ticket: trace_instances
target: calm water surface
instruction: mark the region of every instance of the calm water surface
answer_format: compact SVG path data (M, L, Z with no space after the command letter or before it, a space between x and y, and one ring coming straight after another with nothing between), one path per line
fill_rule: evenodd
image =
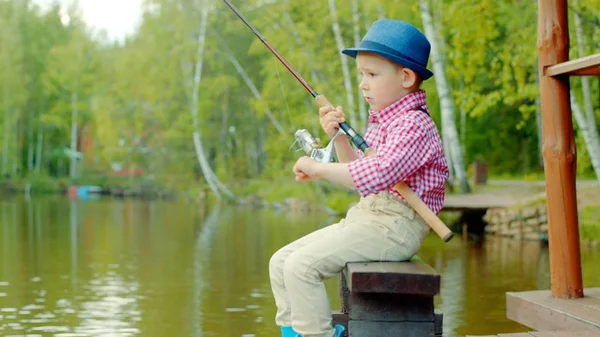
M151 202L109 199L78 201L55 197L24 200L20 198L0 201L0 336L103 336L196 337L279 336L273 321L275 309L268 278L268 262L272 253L288 242L335 220L321 215L295 216L271 210L256 210L240 207L203 207L186 202ZM442 274L441 295L436 298L436 307L444 312L444 336L526 331L525 327L505 319L505 292L549 288L549 260L547 247L536 242L523 242L492 237L480 242L454 240L447 245L431 235L418 255ZM584 282L585 287L600 287L600 251L582 247ZM333 308L340 308L336 279L327 282Z

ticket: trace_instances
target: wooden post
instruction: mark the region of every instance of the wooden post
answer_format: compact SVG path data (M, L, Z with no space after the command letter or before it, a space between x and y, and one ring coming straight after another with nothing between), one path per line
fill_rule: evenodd
M554 297L567 298L583 298L576 193L575 179L576 163L576 149L574 140L569 91L569 76L548 76L544 70L548 67L568 60L569 44L567 0L538 0L538 27L539 79L542 115L543 143L543 154L546 180L551 281L551 292Z

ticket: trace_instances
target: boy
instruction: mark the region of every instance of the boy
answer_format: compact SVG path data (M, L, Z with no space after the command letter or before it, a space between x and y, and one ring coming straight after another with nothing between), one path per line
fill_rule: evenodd
M417 252L430 229L427 225L392 187L398 182L403 180L435 213L439 213L444 200L444 183L449 175L441 141L435 125L427 111L424 91L420 88L421 82L434 75L426 68L430 51L429 41L417 28L405 22L394 20L381 20L374 23L363 39L359 47L346 49L341 52L356 59L358 69L362 77L360 87L370 107L368 129L364 139L378 154L368 157L354 152L346 137L338 137L335 144L339 163L319 163L307 157L300 158L292 168L298 181L325 179L356 188L360 194L360 200L340 222L314 232L283 247L272 256L269 267L271 283L277 307L276 323L281 327L283 337L311 336L326 337L340 337L345 329L341 325L331 326L331 311L323 281L340 273L349 261L400 261L409 259ZM344 120L343 108L323 107L319 110L321 127L332 138Z

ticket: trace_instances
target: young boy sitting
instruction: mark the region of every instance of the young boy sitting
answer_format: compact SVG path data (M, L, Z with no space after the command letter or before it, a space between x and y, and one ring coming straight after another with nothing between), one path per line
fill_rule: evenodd
M292 168L298 181L325 179L357 189L361 197L359 202L348 210L346 217L339 222L311 233L283 247L272 256L269 267L271 284L277 307L276 324L280 326L284 337L310 336L327 337L340 337L345 329L339 325L332 327L331 311L323 280L338 275L348 262L365 261L401 261L410 259L418 251L430 228L393 187L402 180L437 214L441 210L444 200L444 184L448 176L448 168L436 126L427 111L425 91L419 88L422 82L434 75L426 68L430 52L430 45L426 37L414 26L398 20L380 20L373 24L358 47L345 49L343 53L356 59L358 70L362 77L360 88L370 107L368 127L365 137L367 144L376 150L376 155L366 157L359 151L355 153L346 137L338 137L335 144L339 163L319 163L308 157L301 157ZM323 107L319 110L321 126L330 137L334 136L344 118L343 108Z

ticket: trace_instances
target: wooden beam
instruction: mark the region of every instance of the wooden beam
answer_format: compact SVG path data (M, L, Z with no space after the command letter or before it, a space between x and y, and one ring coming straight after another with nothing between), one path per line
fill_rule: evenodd
M546 68L546 75L550 76L567 75L569 76L574 75L579 75L579 72L587 70L591 68L595 68L595 71L600 71L600 53L596 54L569 61L553 65Z
M575 183L576 153L570 104L570 96L569 77L564 76L552 77L545 71L555 65L565 67L562 63L568 60L569 50L569 35L567 21L568 16L567 0L538 0L538 59L540 95L541 101L543 140L543 152L547 199L551 284L552 295L561 298L578 298L583 297L577 205L576 187Z
M600 76L600 66L597 67L584 69L575 71L571 73L571 76Z

